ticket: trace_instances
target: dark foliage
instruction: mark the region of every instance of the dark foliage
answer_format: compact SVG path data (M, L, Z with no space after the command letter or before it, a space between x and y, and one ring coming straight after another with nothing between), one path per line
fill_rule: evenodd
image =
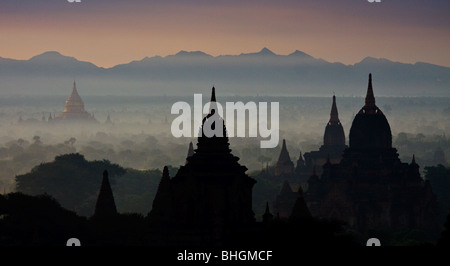
M110 173L112 185L116 182L116 177L121 176L125 174L125 169L116 164L111 164L108 160L98 161L87 161L82 154L75 153L57 156L53 162L40 164L32 169L31 172L23 175L16 176L17 187L17 191L30 195L49 194L60 202L63 207L76 211L79 214L87 216L92 215L102 178L102 173L105 169Z
M4 196L0 196L0 245L64 245L68 239L77 236L83 239L87 226L86 219L78 216L73 212L63 209L55 199L48 195L31 196L20 193L11 193Z

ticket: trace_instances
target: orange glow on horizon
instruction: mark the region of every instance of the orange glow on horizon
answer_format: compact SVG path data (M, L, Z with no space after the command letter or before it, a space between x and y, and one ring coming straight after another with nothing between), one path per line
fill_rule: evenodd
M212 7L193 8L172 6L163 8L149 15L150 9L135 10L126 8L119 16L112 16L106 12L99 12L94 15L81 13L67 14L57 14L47 17L33 16L18 18L6 17L0 18L0 36L8 36L0 42L0 58L27 59L46 51L57 51L65 55L74 57L82 61L88 61L102 67L109 67L156 55L165 56L177 53L181 50L205 52L214 56L229 54L256 52L266 47L278 54L289 54L298 49L318 58L333 62L341 62L345 64L354 64L367 56L388 58L389 60L410 63L421 61L450 67L450 54L448 50L450 43L450 34L443 34L444 29L424 27L409 28L404 25L392 25L380 20L376 26L371 25L371 20L358 17L344 17L332 11L320 11L305 9L298 10L279 7L239 7L223 7L219 9Z

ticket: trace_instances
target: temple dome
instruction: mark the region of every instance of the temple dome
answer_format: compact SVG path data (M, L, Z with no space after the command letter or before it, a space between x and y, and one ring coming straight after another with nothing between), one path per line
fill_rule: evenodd
M350 148L363 149L387 149L392 148L392 136L390 126L384 114L375 104L375 99L372 86L372 77L369 73L369 81L367 93L364 106L355 117L351 126L349 138L350 144Z

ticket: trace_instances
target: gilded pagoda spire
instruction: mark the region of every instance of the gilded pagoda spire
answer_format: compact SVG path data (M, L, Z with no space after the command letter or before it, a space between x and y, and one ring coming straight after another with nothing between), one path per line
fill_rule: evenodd
M84 109L84 103L79 94L77 90L76 82L74 80L73 84L72 91L70 95L67 99L65 103L65 107L64 111L60 114L59 114L57 118L60 119L72 119L91 120L95 121L95 118L89 113Z

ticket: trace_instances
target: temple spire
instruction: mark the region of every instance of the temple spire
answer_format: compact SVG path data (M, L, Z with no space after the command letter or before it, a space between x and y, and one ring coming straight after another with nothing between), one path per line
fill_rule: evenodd
M149 216L151 223L163 224L167 224L170 220L171 210L171 181L169 173L167 166L164 166L162 176L156 192L155 198L154 198L151 211L150 210Z
M279 161L283 160L284 161L291 160L290 157L289 152L287 150L286 141L287 140L283 139L282 147L279 158Z
M369 74L369 79L367 92L365 100L365 104L361 110L360 113L371 114L375 114L381 112L378 108L375 103L375 99L372 84L372 76L373 75Z
M76 104L82 105L84 109L84 104L81 98L78 93L76 86L76 83L74 79L72 91L70 96L69 97L66 101L66 106L67 108L67 104L74 104L71 102L74 102Z
M161 182L163 187L164 186L170 181L170 177L168 169L167 165L166 167L165 165L163 169L163 173L160 183L159 187L160 186L161 186ZM158 188L159 190L160 188L160 187Z
M327 156L327 160L325 164L326 165L330 165L331 163L330 156L329 152Z
M366 107L367 106L375 106L375 99L373 91L372 82L372 75L370 72L369 76L369 80L367 94L365 100Z
M302 152L300 151L299 157L297 161L297 164L301 163L299 164L304 165L304 162Z
M73 83L73 88L72 93L77 92L75 93L79 93L77 91L75 79Z
M192 157L194 154L194 150L192 140L189 144L188 152L187 155L185 164L186 163L188 162L188 158Z
M282 187L280 191L280 195L286 195L292 192L292 188L291 187L288 180L284 180L283 186Z
M154 201L161 201L167 200L167 198L170 188L170 177L169 173L168 168L167 166L164 166L162 176L160 182L158 186L156 195ZM153 204L153 206L155 206L155 202Z
M270 213L268 201L266 203L266 208L265 213Z
M211 100L209 101L213 102L216 102L215 89L214 85L212 88Z
M297 198L291 213L290 217L289 217L291 221L296 222L307 220L312 218L312 216L307 206L303 196L303 191L301 186L300 186L297 194Z
M275 176L279 176L285 174L292 174L294 171L294 165L291 159L286 147L286 142L284 138L283 141L282 148L280 152L280 153L275 169Z
M266 209L264 214L263 215L263 223L267 223L266 224L272 221L273 219L273 215L270 213L269 206L268 202L266 202Z
M210 102L210 106L209 113L212 114L213 114L212 110L214 109L215 111L217 108L215 92L215 88L213 85L212 90Z
M103 177L101 186L96 204L95 209L94 216L110 217L111 216L117 215L117 211L113 195L108 176L108 171L105 170L103 173Z
M334 94L333 96L333 101L331 110L330 114L330 118L329 122L332 123L338 123L340 122L338 116L338 112L336 104L336 98Z

